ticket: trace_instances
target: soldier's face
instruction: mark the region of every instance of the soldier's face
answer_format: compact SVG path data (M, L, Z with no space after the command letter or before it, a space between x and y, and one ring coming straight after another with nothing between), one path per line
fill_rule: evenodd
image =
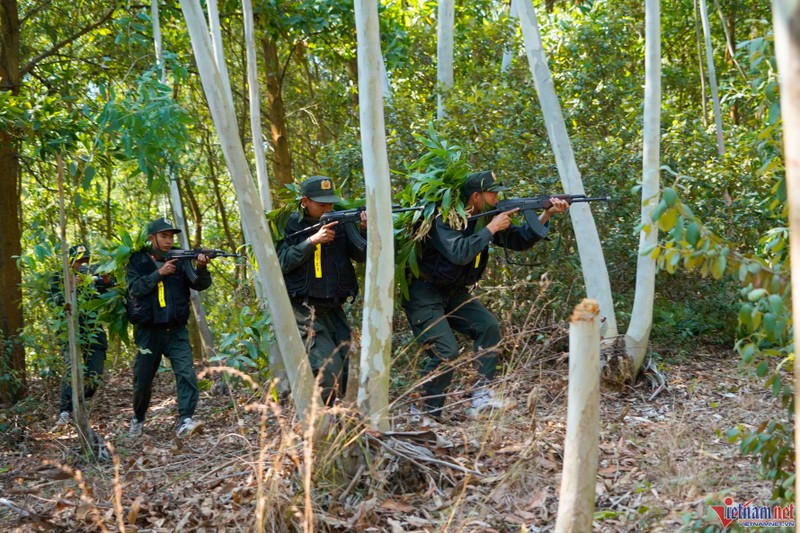
M470 195L467 206L472 208L472 212L480 212L488 208L494 208L497 204L499 200L498 192L484 191L482 192L475 192Z
M317 202L306 197L302 197L301 204L305 209L309 217L314 218L319 218L325 213L330 212L333 208L333 203L325 203Z
M163 231L149 236L149 239L154 249L162 251L168 251L172 248L174 241L175 232L167 231Z

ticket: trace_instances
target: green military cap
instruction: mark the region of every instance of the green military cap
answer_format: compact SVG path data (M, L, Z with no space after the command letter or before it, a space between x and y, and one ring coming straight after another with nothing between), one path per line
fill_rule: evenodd
M336 195L334 183L331 178L324 176L312 176L303 181L301 185L301 191L303 196L320 203L337 203L342 200Z

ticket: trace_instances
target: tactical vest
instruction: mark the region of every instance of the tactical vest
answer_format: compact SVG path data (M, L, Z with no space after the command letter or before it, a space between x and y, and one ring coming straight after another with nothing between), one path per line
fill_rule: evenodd
M488 245L472 260L466 264L462 265L455 264L442 255L429 240L423 246L422 258L420 262L421 277L429 281L438 287L449 288L464 287L472 285L478 282L482 276L488 263ZM477 221L471 221L463 232L466 237L474 233Z
M174 273L161 279L152 292L140 298L134 297L128 293L128 318L131 324L155 328L163 327L184 326L188 322L190 307L190 289L187 276L183 269L189 263L185 261L179 261L179 267ZM137 252L130 257L130 264L139 274L146 276L151 274L159 268L147 252Z
M349 253L349 240L341 225L337 225L334 241L317 245L312 258L291 271L284 274L285 281L290 298L308 298L320 300L331 300L335 303L342 302L358 294L358 286L356 274ZM299 214L293 213L286 224L285 234L289 235L312 225L316 222L300 218ZM297 245L309 238L310 232L287 238L286 242L290 245Z

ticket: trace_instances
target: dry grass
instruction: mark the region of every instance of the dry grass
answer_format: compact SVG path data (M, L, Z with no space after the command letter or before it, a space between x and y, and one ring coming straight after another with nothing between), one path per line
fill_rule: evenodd
M50 432L55 409L45 404L28 409L3 411L1 420L13 426L3 437L1 486L9 505L0 505L0 528L27 531L48 529L170 531L433 531L550 531L555 521L565 427L567 371L565 354L553 348L562 346L567 329L561 324L543 324L543 316L534 316L506 336L503 392L517 402L514 408L476 421L466 417L462 397L472 378L466 358L458 362L460 371L444 422L423 428L409 424L407 386L415 381L414 353L406 353L394 398L400 398L393 411L392 428L401 434L380 434L366 429L357 411L340 405L327 414L332 420L330 437L314 444L301 430L290 405L276 402L270 386L240 376L242 385L223 397L203 394L197 416L207 422L206 432L185 442L174 439L174 380L170 374L159 374L144 438L132 441L125 436L130 415L130 372L115 372L93 402L94 428L113 444L113 464L88 464L74 453L75 436ZM769 486L758 479L756 464L715 433L739 423L752 424L781 414L757 380L738 371L732 354L709 355L668 370L668 390L651 401L649 386L602 393L600 451L596 510L605 512L594 528L601 531L678 530L683 514L706 511L705 499L717 503L723 490L747 498L768 496ZM43 383L33 383L33 394L46 395Z

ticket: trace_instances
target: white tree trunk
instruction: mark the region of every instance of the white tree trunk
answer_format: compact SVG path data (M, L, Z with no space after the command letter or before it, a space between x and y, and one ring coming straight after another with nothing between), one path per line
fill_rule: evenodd
M780 76L781 113L783 122L784 156L788 198L789 214L790 252L793 317L800 317L800 149L800 70L800 0L773 0L774 35L778 69ZM800 464L800 431L795 430L795 464ZM794 391L800 390L800 364L794 363ZM794 346L800 346L800 328L794 327ZM800 420L800 402L794 401L795 420ZM795 494L800 494L800 476L795 480Z
M232 179L240 209L243 224L252 230L252 250L259 267L255 274L266 292L277 340L289 378L293 397L299 415L304 422L311 422L307 415L320 407L321 401L319 395L314 393L314 382L309 362L294 317L275 249L238 132L231 95L226 89L214 59L210 36L198 0L181 0L181 5L186 21L203 87Z
M381 81L381 55L377 4L372 0L354 0L357 35L359 105L362 151L364 166L366 201L368 217L368 255L366 269L359 384L357 403L361 411L369 417L371 426L384 431L389 429L388 406L391 359L392 322L394 304L394 246L390 178L386 142Z
M203 361L208 361L216 354L211 333L198 291L190 290L190 302L197 326L202 346ZM184 219L182 202L176 180L171 165L167 169L173 212L173 217L177 225L183 232L178 236L183 249L189 249L188 228ZM166 67L163 57L162 37L160 30L160 22L158 0L153 0L151 4L151 17L153 28L154 44L157 64L161 66L160 82L166 85Z
M531 0L518 1L518 12L528 60L541 105L549 138L565 193L572 194L585 194L580 174L574 156L543 48L535 11ZM607 328L605 337L614 337L618 334L609 277L597 229L588 203L581 203L571 206L570 213L578 248L588 298L598 300L601 314L606 320Z
M660 180L660 135L661 87L660 0L645 0L646 21L645 30L645 86L643 132L643 164L641 210L641 221L649 230L643 229L640 233L639 251L658 242L658 228L651 218L651 214L659 202ZM652 324L656 270L656 261L649 255L638 254L637 259L636 288L630 323L625 337L626 351L631 361L631 378L635 378L643 362L647 347Z
M242 0L245 36L247 52L247 65L251 131L253 139L254 154L256 166L256 172L259 194L264 210L269 211L273 210L269 185L269 179L264 149L264 143L261 124L260 98L254 30L254 22L252 4L251 0Z
M705 43L708 73L712 96L712 100L715 118L717 146L719 155L724 155L725 151L723 135L721 110L714 64L707 5L705 0L699 0L700 12L705 39Z
M599 357L600 341L597 302L585 298L575 309L571 318L569 337L570 347L569 358L568 411L560 495L555 531L559 533L570 532L581 533L591 531L594 508L595 487L597 474L599 433L600 371Z
M501 72L505 73L509 71L510 69L513 57L515 54L514 50L508 45L504 50L501 67ZM519 0L511 0L509 12L509 19L514 20L518 19L518 9L517 4Z
M437 81L439 93L437 97L437 118L441 121L445 116L444 94L453 87L454 79L453 55L454 35L455 0L439 0L438 7L437 42Z

